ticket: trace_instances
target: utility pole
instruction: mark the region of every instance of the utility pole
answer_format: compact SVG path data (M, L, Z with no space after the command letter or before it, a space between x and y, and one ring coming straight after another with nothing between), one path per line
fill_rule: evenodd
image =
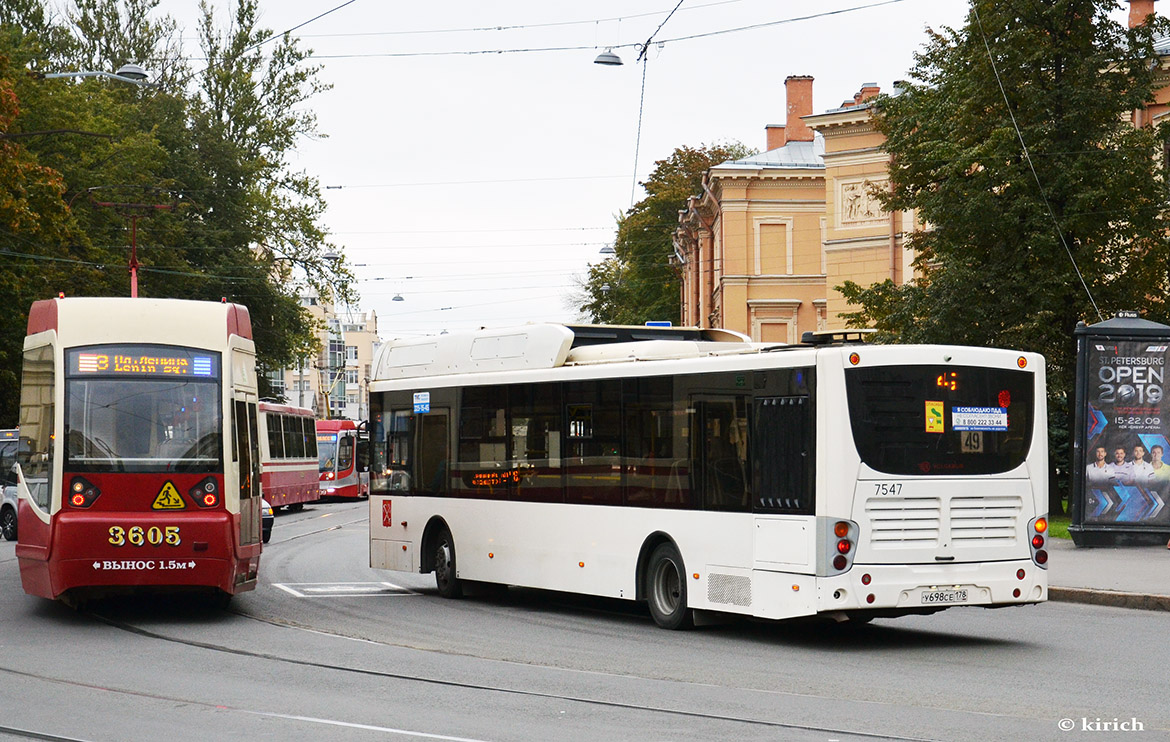
M129 262L129 271L131 279L131 298L138 298L138 264L136 250L136 230L138 218L158 211L174 209L172 204L149 204L93 201L93 205L125 210L123 215L131 220L131 252ZM141 211L146 213L137 213Z

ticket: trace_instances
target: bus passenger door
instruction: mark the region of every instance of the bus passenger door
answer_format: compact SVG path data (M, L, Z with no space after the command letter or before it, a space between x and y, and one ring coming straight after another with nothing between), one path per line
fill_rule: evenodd
M705 395L692 398L691 406L695 410L694 427L691 437L694 488L701 493L703 509L747 512L751 510L750 464L748 452L748 398L744 396L717 397Z
M239 499L239 542L241 546L260 543L261 517L259 456L259 446L257 422L257 402L247 394L245 398L233 400L233 440L235 444L235 457L238 464Z

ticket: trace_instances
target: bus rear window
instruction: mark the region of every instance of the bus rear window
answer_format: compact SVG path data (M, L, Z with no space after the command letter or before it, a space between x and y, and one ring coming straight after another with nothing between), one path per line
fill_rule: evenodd
M1029 372L1006 369L955 366L905 365L846 369L846 389L853 437L862 462L880 472L899 475L970 475L1002 473L1018 467L1027 456L1032 435L1034 400L1034 376Z

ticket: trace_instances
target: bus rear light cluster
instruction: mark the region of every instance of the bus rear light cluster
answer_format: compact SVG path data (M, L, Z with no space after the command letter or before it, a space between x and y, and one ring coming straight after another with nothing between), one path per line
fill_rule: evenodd
M207 477L188 491L188 496L198 507L209 508L219 505L220 499L217 481L212 477Z
M71 480L70 487L70 496L69 501L72 506L80 508L87 508L91 506L101 494L100 490L82 477L75 477Z
M1048 525L1046 516L1039 516L1030 521L1028 533L1030 538L1029 543L1032 559L1034 563L1042 568L1046 569L1049 555L1045 548Z
M827 551L826 558L826 575L830 576L847 572L851 567L855 552L855 547L859 530L857 524L851 521L826 519L821 521L824 535L822 543Z

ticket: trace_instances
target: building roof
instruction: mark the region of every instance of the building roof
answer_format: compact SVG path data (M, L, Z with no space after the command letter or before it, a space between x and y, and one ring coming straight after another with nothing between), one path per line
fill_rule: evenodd
M722 163L716 168L725 169L797 168L810 169L824 169L824 137L816 132L813 142L799 141L789 142L786 146L743 158Z

